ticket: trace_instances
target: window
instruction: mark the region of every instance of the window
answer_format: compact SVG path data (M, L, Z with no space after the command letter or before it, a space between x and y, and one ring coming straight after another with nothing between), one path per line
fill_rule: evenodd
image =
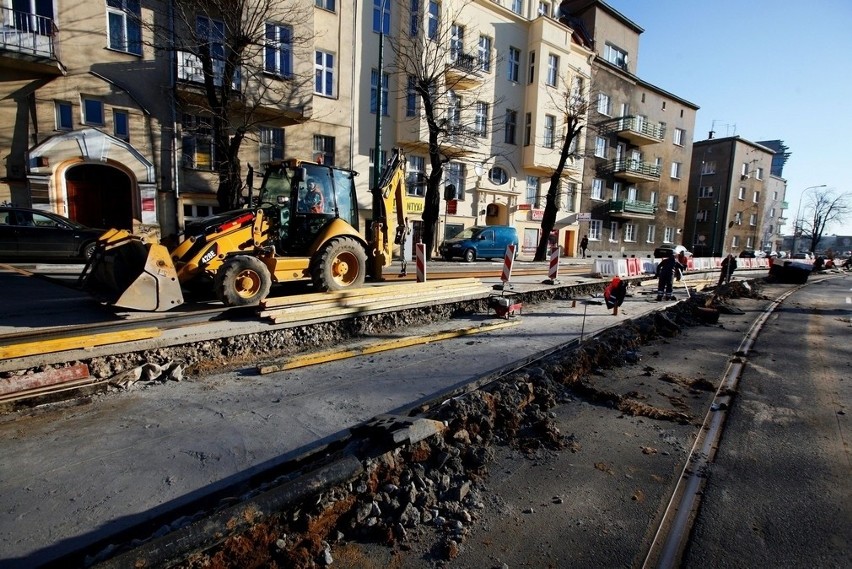
M625 224L624 240L628 242L636 242L636 225L631 223L627 223L629 224Z
M521 14L522 13L523 5L523 0L512 0L511 10L515 13L517 14Z
M519 80L520 50L514 47L510 47L507 63L507 78L509 81L518 82Z
M485 72L490 72L491 68L491 51L492 41L490 37L482 35L479 37L478 50L478 61L479 69Z
M488 130L488 116L489 106L487 102L477 101L475 109L475 115L474 132L477 137L485 137Z
M56 125L56 130L70 130L73 128L72 107L71 103L58 101L55 103Z
M390 25L390 2L386 0L373 0L373 13L372 11L373 20L372 24L373 28L373 32L378 33L388 34Z
M662 101L661 108L662 111L666 110L666 105L667 105L666 101Z
M454 23L451 27L450 38L450 57L451 61L456 61L464 52L464 35L465 29L464 27Z
M83 123L91 125L104 125L104 106L102 101L92 99L84 98L82 99L83 109Z
M457 200L464 201L465 196L466 168L464 164L457 162L449 162L447 170L447 184L453 184L456 188L456 192Z
M630 202L636 202L637 200L638 194L637 189L635 186L632 186L628 187L627 197L627 201Z
M533 84L535 79L535 51L530 51L529 57L528 68L528 84Z
M370 113L376 113L377 105L377 99L379 74L377 69L373 69L371 72ZM388 101L389 95L388 91L389 75L383 72L381 83L381 108L383 116L388 116Z
M680 179L681 175L681 170L682 164L678 162L673 162L671 166L671 178L676 179Z
M216 60L223 61L225 58L224 40L225 36L225 27L223 22L210 19L204 16L198 16L196 20L196 33L198 37L208 42L211 57Z
M334 56L333 54L317 50L315 53L315 93L329 97L334 95Z
M604 48L604 59L609 62L621 68L626 68L627 60L627 53L614 45L607 43Z
M284 159L284 129L280 128L266 127L259 127L259 161L262 166L270 162Z
M420 0L411 0L410 6L409 35L412 36L417 36L419 32L421 14L420 13Z
M550 3L546 1L540 1L538 8L538 14L542 16L548 16L550 13Z
M588 237L590 241L600 241L602 234L602 220L593 220L595 219L589 221Z
M737 248L739 245L739 236L734 236L733 235L731 244L732 248Z
M575 211L575 198L577 190L577 183L573 182L569 182L565 184L565 209L569 211Z
M746 240L746 248L749 249L753 249L754 242L753 237L747 237Z
M651 190L649 199L650 203L655 204L655 206L658 202L657 195L658 197L657 191L652 191Z
M776 212L775 208L771 208L769 212L769 218L775 218L776 214Z
M141 31L141 13L139 0L107 0L108 36L108 48L138 55L142 55Z
M212 142L212 135L211 120L206 117L184 114L182 120L182 163L184 167L201 170L212 170L214 163L214 148Z
M335 138L330 136L318 135L313 135L313 150L315 155L315 159L325 165L334 166L335 162Z
M528 203L532 204L536 204L538 199L539 185L539 179L536 177L528 176L526 184L526 199Z
M612 199L613 201L617 201L621 192L621 188L622 184L619 182L615 182L613 183L612 192Z
M611 221L609 241L612 243L617 243L619 240L619 222Z
M744 177L748 177L749 173L749 164L747 163L743 163L741 169L741 175Z
M698 198L713 198L713 186L701 186L699 189Z
M555 87L557 85L559 65L559 57L553 54L549 54L548 59L548 64L547 77L546 81L547 85Z
M495 185L502 185L508 182L508 175L507 171L503 167L495 166L489 170L488 177L489 181Z
M646 242L649 243L654 243L655 241L655 225L649 225L647 228L646 238Z
M699 210L696 216L696 221L700 222L704 222L708 221L709 217L709 210Z
M660 157L656 157L654 163L655 172L659 175L662 171L662 158ZM635 155L634 156L634 160L635 162L639 162L641 158Z
M211 216L219 212L219 206L208 205L192 204L184 203L183 206L184 221L190 221Z
M425 167L425 156L409 155L407 159L406 180L406 191L408 195L424 196L426 190Z
M742 224L742 212L736 212L734 216L734 222L737 226Z
M546 148L554 148L555 140L556 117L552 115L545 115L544 133L544 137L543 146Z
M506 111L505 124L504 142L510 144L516 144L517 111L510 109Z
M577 75L573 75L571 82L571 95L572 103L578 104L583 101L584 91L584 82L583 77Z
M702 162L701 175L715 174L716 165L715 161L705 161L707 162Z
M448 94L449 103L447 111L448 116L447 117L448 124L451 130L456 130L460 127L461 113L461 98L456 95L454 91L449 91Z
M335 0L315 0L315 6L331 11L335 11Z
M740 187L738 191L738 198L739 200L743 200L745 199L746 191L744 187Z
M414 76L408 76L406 96L406 117L412 117L417 115L417 100L416 84L417 78Z
M664 227L664 235L663 242L668 244L673 243L674 239L675 232L674 228L670 227Z
M597 111L601 114L606 116L610 116L611 110L611 101L608 95L603 93L599 93L598 98Z
M284 26L268 23L266 25L264 55L264 71L281 77L290 78L293 74L293 61L292 28L289 26Z
M674 131L674 135L673 140L674 144L679 146L683 146L685 138L685 129L675 128Z
M604 200L604 181L599 178L595 178L592 183L591 196L591 200Z
M753 197L753 201L754 203L758 203L760 198L760 191L754 191Z
M756 226L757 224L757 214L753 213L749 215L749 225L752 226Z
M531 132L532 114L528 111L525 115L524 136L524 146L529 146L531 142Z
M438 36L440 11L440 2L434 0L430 0L428 7L427 35L429 40L436 40Z
M773 191L772 198L773 201L777 201L778 199L778 193L777 191Z
M127 111L121 110L113 110L113 130L115 137L126 141L129 140L129 115Z
M674 212L678 211L678 199L676 195L672 195L667 196L666 207L667 211Z
M606 158L607 152L607 139L599 136L596 139L595 152L594 156L602 158Z

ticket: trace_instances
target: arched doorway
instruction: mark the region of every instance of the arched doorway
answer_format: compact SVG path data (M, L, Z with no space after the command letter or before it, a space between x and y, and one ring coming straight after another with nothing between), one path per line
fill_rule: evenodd
M93 164L82 164L68 169L65 174L69 217L85 225L101 228L119 228L133 230L133 204L132 184L128 175L116 168L107 165Z

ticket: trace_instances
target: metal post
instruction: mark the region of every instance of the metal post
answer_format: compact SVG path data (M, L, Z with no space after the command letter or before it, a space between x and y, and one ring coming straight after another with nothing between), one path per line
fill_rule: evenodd
M379 44L378 67L376 102L375 148L373 187L378 187L382 171L381 151L382 127L382 89L383 67L383 50L384 28L384 13L387 0L384 0L381 5L379 16Z

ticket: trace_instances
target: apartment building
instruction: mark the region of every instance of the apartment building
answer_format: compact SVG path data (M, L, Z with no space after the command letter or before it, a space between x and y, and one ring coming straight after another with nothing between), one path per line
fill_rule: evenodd
M219 211L217 158L223 150L234 151L235 175L245 176L250 165L259 175L268 161L293 156L351 168L353 139L352 116L354 21L353 3L330 0L287 0L272 4L258 1L253 21L235 14L187 11L189 4L163 0L143 3L107 0L83 2L17 2L3 7L3 28L0 37L0 91L4 102L0 108L0 151L6 160L0 166L0 200L61 213L90 226L123 228L166 236L177 234L188 220ZM205 76L210 76L214 92L221 94L228 50L239 30L248 33L259 47L245 50L233 70L229 92L221 98L227 111L227 145L218 147L213 137L217 118L205 89ZM207 48L211 54L211 70L206 73L198 50Z
M760 234L761 238L760 248L765 252L780 251L783 247L783 235L782 230L787 220L786 211L789 207L786 197L787 182L783 175L783 168L790 155L789 149L783 141L777 140L757 141L758 144L772 150L773 154L767 186L767 192L762 226Z
M409 211L415 242L421 233L425 178L431 174L430 143L439 148L444 172L441 188L452 187L440 204L441 216L435 245L466 227L487 222L517 226L523 254L532 254L540 238L542 216L551 176L559 161L560 142L564 128L564 111L559 104L568 89L586 93L590 84L590 49L575 40L575 31L558 20L558 2L471 0L372 0L360 3L358 52L355 71L360 88L354 91L356 143L354 169L371 174L357 184L372 183L377 130L376 99L380 38L384 44L380 146L384 156L395 146L404 149L407 159ZM554 239L567 251L576 251L578 199L582 175L582 145L568 161L563 172ZM411 85L422 78L435 79L435 95L429 102L437 122L447 127L431 142L425 103Z
M590 254L604 257L649 256L656 247L682 244L693 137L697 106L636 76L641 27L604 2L595 0L566 0L561 3L562 17L585 31L592 38L595 57L592 66L592 97L586 146L587 156L580 207L591 219L581 223L581 232L588 235Z
M713 138L695 142L689 184L691 189L687 206L687 219L691 221L685 227L685 243L691 243L696 256L721 256L730 253L737 255L743 252L771 247L774 239L766 234L766 217L768 213L780 216L780 207L774 211L772 204L783 202L783 178L769 175L775 151L737 136Z

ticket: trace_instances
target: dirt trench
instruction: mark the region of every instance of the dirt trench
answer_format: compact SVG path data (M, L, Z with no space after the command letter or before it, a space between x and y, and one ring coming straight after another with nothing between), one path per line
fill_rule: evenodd
M393 551L408 551L416 541L420 549L427 542L427 556L439 566L457 557L485 507L489 464L495 459L495 445L507 445L531 457L541 450L577 452L580 448L575 436L562 434L553 422L552 408L573 397L620 410L623 414L684 423L700 422L673 398L669 405L649 404L636 392L620 393L598 387L592 378L606 374L606 369L639 364L638 349L659 338L674 338L686 327L708 325L704 309L708 303L718 305L739 297L762 298L758 285L737 282L719 289L713 297L698 295L668 308L625 323L571 349L563 350L463 397L457 397L428 415L447 426L441 435L364 460L364 475L346 484L323 490L321 494L282 512L267 513L244 533L230 536L214 549L197 553L176 567L190 568L261 567L313 568L332 565L369 566L358 554L357 543L383 544ZM657 379L688 390L714 390L706 380L667 373Z

